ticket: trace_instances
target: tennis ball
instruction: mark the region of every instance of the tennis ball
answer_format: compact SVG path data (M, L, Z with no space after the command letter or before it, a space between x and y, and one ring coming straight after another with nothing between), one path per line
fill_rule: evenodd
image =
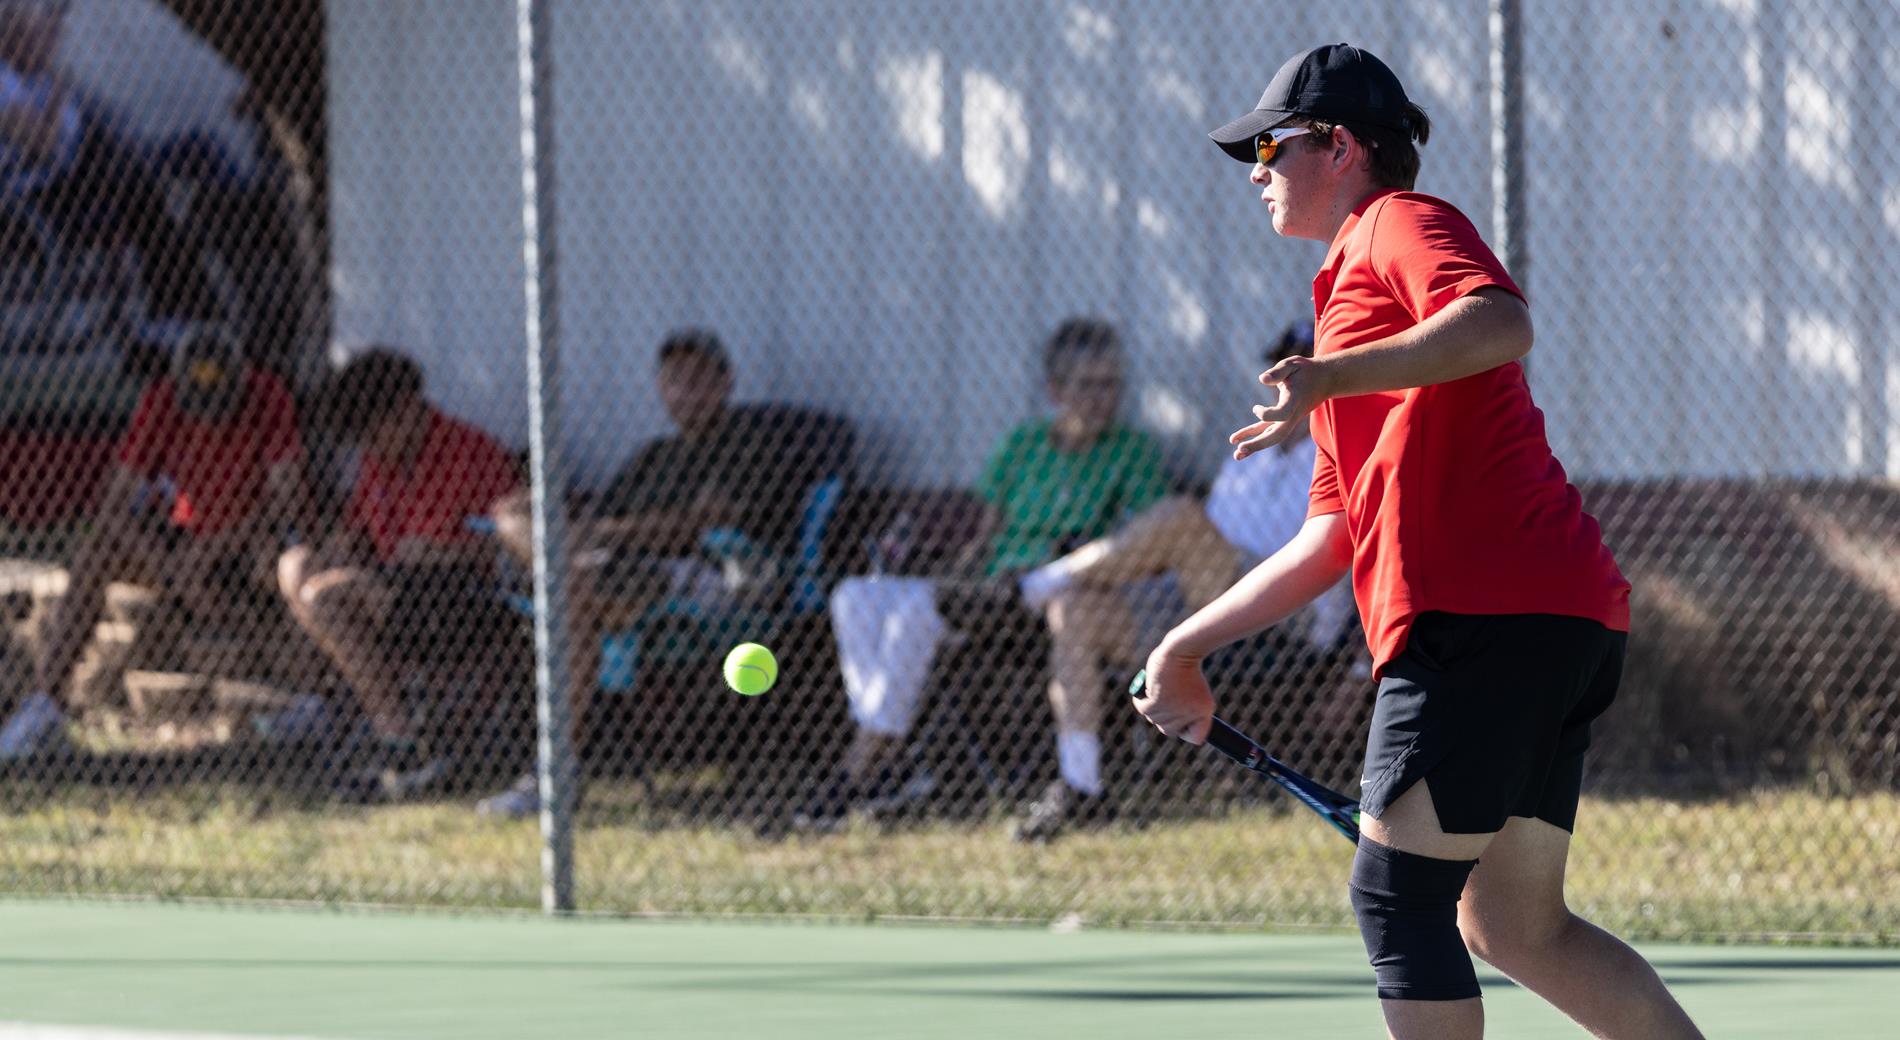
M745 643L734 648L725 659L723 671L726 682L736 692L750 696L762 694L774 685L778 676L778 664L771 650L757 643Z

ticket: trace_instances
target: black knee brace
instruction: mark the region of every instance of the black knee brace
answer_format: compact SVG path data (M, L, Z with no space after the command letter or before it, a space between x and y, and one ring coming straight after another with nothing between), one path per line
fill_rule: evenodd
M1349 893L1375 973L1380 999L1456 1000L1480 996L1473 966L1457 926L1456 907L1468 875L1478 862L1434 859L1389 848L1362 837L1353 864Z

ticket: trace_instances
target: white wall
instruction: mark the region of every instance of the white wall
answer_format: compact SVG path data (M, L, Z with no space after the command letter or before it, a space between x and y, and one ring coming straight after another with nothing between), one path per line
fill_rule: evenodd
M518 117L514 73L514 5L494 0L433 0L398 4L337 2L328 10L334 283L339 347L347 351L373 342L401 346L425 364L432 394L453 411L482 422L515 445L526 443Z
M967 481L1002 428L1040 407L1035 343L1064 314L1095 311L1124 323L1134 354L1133 417L1168 436L1185 464L1207 472L1253 398L1257 354L1283 321L1308 313L1318 245L1274 240L1244 170L1206 143L1204 130L1250 107L1281 57L1311 43L1350 38L1387 58L1436 121L1421 184L1489 227L1484 2L1248 4L1192 0L891 0L562 0L554 4L554 68L567 421L587 476L605 473L640 439L665 429L649 384L651 350L669 327L704 323L724 333L741 367L741 395L822 403L860 419L886 479ZM1820 6L1603 0L1527 5L1531 289L1540 330L1531 375L1562 457L1581 475L1900 473L1900 385L1888 272L1899 269L1900 196L1891 173L1895 126L1896 16L1881 3L1832 24ZM444 401L519 442L524 428L513 9L509 0L331 0L331 105L338 323L347 340L389 340L420 355Z

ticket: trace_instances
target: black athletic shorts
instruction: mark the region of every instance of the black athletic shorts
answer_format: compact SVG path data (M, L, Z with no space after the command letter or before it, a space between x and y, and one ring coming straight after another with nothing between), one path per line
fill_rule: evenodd
M1535 817L1569 831L1574 827L1591 722L1613 702L1620 678L1627 636L1590 619L1545 614L1467 615L1427 612L1414 619L1404 651L1386 665L1377 695L1362 776L1362 810L1376 818L1419 780L1427 781L1442 831L1449 833L1489 833L1499 830L1510 816Z

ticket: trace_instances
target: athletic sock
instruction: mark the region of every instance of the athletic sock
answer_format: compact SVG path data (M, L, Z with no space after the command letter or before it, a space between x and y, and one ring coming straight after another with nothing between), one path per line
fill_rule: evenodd
M1103 789L1100 770L1100 742L1095 734L1077 731L1069 731L1058 734L1060 776L1071 788L1088 795L1100 795Z
M1072 575L1062 558L1025 573L1019 580L1019 589L1026 605L1033 611L1041 612L1054 597L1070 588L1073 583Z

